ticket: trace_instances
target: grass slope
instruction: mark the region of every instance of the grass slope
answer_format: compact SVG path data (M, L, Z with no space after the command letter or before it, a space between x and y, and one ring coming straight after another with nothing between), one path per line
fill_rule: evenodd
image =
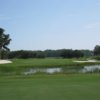
M37 75L30 77L15 77L11 76L7 77L0 77L0 100L100 100L100 75L98 74L94 74L88 75L90 74L82 75L78 74L74 75L76 74L72 75L45 75L39 76L41 75Z

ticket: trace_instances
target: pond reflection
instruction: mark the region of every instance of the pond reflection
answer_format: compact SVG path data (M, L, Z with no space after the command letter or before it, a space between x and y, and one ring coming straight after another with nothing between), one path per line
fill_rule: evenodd
M94 65L90 66L86 66L82 69L79 71L82 73L99 73L100 71L100 65Z
M25 75L28 75L38 73L49 73L47 74L60 73L62 70L62 68L32 68L24 72Z
M28 75L39 73L44 73L51 74L64 73L99 73L100 71L100 65L93 65L91 66L86 66L82 67L76 66L72 67L71 65L71 67L57 68L32 68L28 69L21 74Z

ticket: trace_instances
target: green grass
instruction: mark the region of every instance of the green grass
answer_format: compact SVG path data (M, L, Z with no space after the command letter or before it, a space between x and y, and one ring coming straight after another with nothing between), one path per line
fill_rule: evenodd
M72 59L52 59L54 58L50 59L48 58L46 59L15 59L11 60L14 62L11 64L6 64L12 66L18 67L22 66L20 67L37 67L35 68L39 67L41 68L42 67L58 67L72 65L77 64L73 62Z
M43 67L41 68L48 67L46 68L51 67L63 67L67 66L65 67L70 66L78 66L87 65L96 64L100 64L100 62L96 63L98 62L95 62L91 63L93 62L89 63L91 62L87 63L89 62L83 63L72 62L75 60L82 60L80 59L54 59L56 58L52 59L54 58L50 59L46 58L47 59L13 59L12 62L14 63L6 64L1 64L0 67L3 66L19 67L25 67L23 68L28 67L33 67L38 68L36 67L40 68Z
M100 64L100 62L96 63L98 62L94 63L82 63L72 62L75 60L80 60L83 58L79 59L60 59L62 58L58 59L55 59L51 58L53 59L47 58L45 59L13 59L12 62L14 63L6 64L0 64L0 74L12 72L13 74L16 73L18 74L23 70L27 68L47 68L51 67L49 68L54 67L67 67L65 68L73 66L72 67L74 66L81 67L83 67L85 65L87 65Z
M0 77L0 100L100 100L100 75L98 74L85 74L83 75L79 74L76 74L72 75L38 75L27 77L8 76L4 77Z

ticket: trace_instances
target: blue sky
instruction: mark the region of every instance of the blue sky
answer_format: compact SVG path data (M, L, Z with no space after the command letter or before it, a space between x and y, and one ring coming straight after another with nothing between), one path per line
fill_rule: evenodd
M9 46L11 50L22 50L20 49L29 50L36 50L55 49L60 49L64 48L69 49L88 49L92 50L93 49L95 45L100 45L100 0L0 0L0 27L5 29L5 33L10 35L12 39L10 46Z

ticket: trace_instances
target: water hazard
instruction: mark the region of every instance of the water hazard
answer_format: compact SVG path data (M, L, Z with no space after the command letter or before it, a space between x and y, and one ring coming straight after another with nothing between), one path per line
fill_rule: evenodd
M82 73L100 73L100 65L93 65L91 66L86 66L82 69L79 71Z
M100 73L100 65L93 65L91 66L85 66L81 68L77 66L73 67L69 67L59 68L32 68L28 69L21 74L28 75L39 73L53 74L62 73Z
M32 68L28 70L23 73L23 74L28 75L38 73L49 73L47 74L60 73L62 70L62 68Z

